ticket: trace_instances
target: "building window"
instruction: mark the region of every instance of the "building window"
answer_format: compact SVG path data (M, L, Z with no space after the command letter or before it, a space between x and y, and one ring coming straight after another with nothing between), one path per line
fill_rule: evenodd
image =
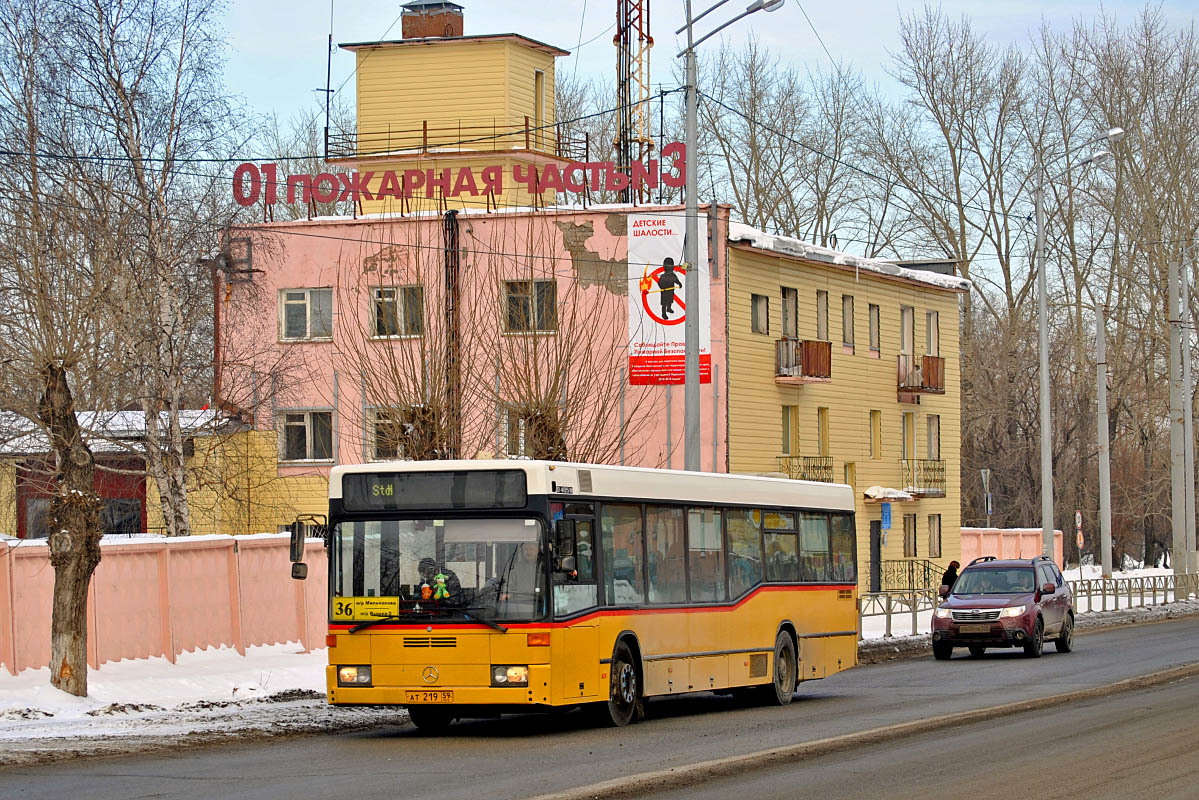
M883 445L882 432L882 412L879 410L872 410L869 412L870 430L870 458L874 459L878 459L882 457L882 449Z
M433 411L429 406L416 405L404 408L390 408L376 409L373 413L372 450L374 459L433 459L438 457L437 427Z
M827 457L830 451L829 434L829 408L820 406L817 410L817 428L819 455L823 457Z
M333 460L332 411L305 411L303 412L286 412L281 415L280 448L280 461L318 461Z
M289 289L280 292L280 327L282 340L315 340L332 338L332 289Z
M818 290L816 294L817 329L816 336L817 340L824 341L829 341L828 328L828 292L823 290Z
M902 425L901 458L905 460L911 459L915 457L915 414L912 412L902 412Z
M928 558L940 558L942 554L941 527L941 514L928 515L928 531L929 535L928 550Z
M378 287L373 290L374 318L374 337L409 336L420 336L423 332L423 288L419 286L401 286L399 287Z
M940 449L940 434L939 415L931 414L927 416L928 459L933 460L940 460L941 456Z
M881 350L880 316L880 307L875 304L869 304L868 308L869 314L869 346L871 351L878 352Z
M795 405L785 405L781 407L782 433L782 454L787 456L799 454L799 440L798 421L799 407Z
M751 331L756 333L769 334L769 299L766 295L751 294Z
M782 320L782 336L788 338L797 338L798 296L798 290L793 288L781 287L782 306L781 310Z
M520 280L522 281L505 281L506 309L506 331L511 332L551 332L557 330L556 293L556 282L550 281Z
M926 354L934 356L939 356L939 313L936 311L928 311L926 314Z
M903 554L905 558L913 558L917 557L916 524L917 518L917 514L904 514L904 552Z
M842 326L843 330L842 337L844 346L853 348L855 342L854 337L854 297L851 295L842 295Z
M912 354L914 350L914 308L906 306L901 306L901 335L900 352L903 354Z

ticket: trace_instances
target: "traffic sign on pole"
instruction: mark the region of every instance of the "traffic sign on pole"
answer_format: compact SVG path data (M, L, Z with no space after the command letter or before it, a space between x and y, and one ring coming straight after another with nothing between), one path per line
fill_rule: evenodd
M885 530L891 528L891 503L887 502L881 503L881 527Z

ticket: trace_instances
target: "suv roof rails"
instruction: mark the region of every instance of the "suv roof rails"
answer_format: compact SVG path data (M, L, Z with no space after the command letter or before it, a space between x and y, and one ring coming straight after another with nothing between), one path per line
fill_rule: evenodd
M972 566L975 564L982 562L997 560L997 556L981 556L974 559L966 566Z
M1031 559L1034 563L1040 560L1051 561L1050 557L1044 554L1039 555L1035 556Z

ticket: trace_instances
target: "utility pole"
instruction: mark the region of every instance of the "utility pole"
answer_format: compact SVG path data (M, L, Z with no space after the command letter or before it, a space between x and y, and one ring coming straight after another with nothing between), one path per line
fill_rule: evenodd
M1186 508L1185 496L1186 492L1184 463L1185 455L1182 393L1183 387L1181 364L1181 320L1179 303L1180 275L1180 260L1169 263L1167 287L1167 318L1169 326L1169 344L1171 491L1172 501L1171 515L1172 531L1171 565L1176 576L1185 573L1187 561L1185 512Z
M1100 526L1101 530L1100 543L1102 576L1109 579L1112 575L1110 451L1107 392L1106 331L1106 308L1100 304L1096 309L1096 362L1098 438L1099 461L1100 503ZM1080 578L1081 576L1081 554L1080 556Z
M1182 336L1181 354L1183 390L1181 395L1183 415L1185 506L1185 545L1187 556L1184 567L1187 573L1196 572L1196 513L1193 416L1193 387L1191 371L1191 344L1192 340L1189 289L1191 272L1187 247L1184 243L1180 280L1181 309L1180 330Z
M694 46L690 0L685 0L685 9L687 20L687 48L685 52L686 98L685 135L686 139L685 220L685 259L687 264L684 281L686 312L684 321L685 339L684 434L684 470L700 471L700 448L699 333L700 315L698 247L698 219L697 62Z

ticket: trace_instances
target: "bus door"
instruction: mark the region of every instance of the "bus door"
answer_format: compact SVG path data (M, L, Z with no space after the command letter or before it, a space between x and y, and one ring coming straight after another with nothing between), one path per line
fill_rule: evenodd
M595 569L596 542L594 508L592 503L552 503L551 516L554 520L565 519L574 523L575 537L575 575L554 571L553 578L554 620L563 620L562 638L563 650L553 654L555 675L561 675L562 699L594 699L600 695L599 678L599 660L610 654L599 654L598 626L595 618L579 619L598 606L598 591Z

